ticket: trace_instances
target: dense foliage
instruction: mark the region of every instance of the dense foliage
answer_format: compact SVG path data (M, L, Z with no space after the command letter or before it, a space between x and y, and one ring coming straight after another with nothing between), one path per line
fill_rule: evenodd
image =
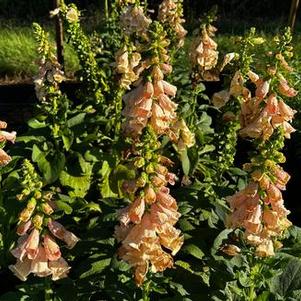
M34 117L29 120L26 134L16 137L16 133L6 131L7 123L0 122L1 193L0 198L0 258L1 272L8 284L0 300L216 300L301 300L300 268L301 230L291 224L281 191L285 189L289 176L282 167L285 157L282 152L284 142L295 130L291 125L298 106L297 91L293 88L299 81L298 73L293 68L293 50L290 30L286 29L269 44L252 28L236 40L231 53L222 53L216 42L216 9L206 12L194 34L188 50L185 46L186 32L181 0L163 0L157 12L149 11L147 4L132 0L118 0L113 3L104 29L98 33L86 34L81 24L82 14L75 5L64 3L50 14L64 21L66 39L77 55L81 67L77 74L80 86L73 100L60 88L65 77L47 33L37 24L33 25L37 46L39 71L34 80L38 102Z

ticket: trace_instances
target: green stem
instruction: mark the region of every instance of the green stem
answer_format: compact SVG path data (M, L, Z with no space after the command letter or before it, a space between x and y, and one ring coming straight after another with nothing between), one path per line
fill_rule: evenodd
M108 20L109 18L109 11L108 0L105 0L105 4L104 2L105 8L105 19Z

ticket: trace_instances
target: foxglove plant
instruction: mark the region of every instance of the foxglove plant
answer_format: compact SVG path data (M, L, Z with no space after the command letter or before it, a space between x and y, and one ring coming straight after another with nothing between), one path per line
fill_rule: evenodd
M283 148L285 138L289 138L294 131L290 123L296 112L285 103L284 99L296 96L297 91L290 87L283 74L291 69L284 58L292 56L290 44L291 36L288 30L284 35L278 39L278 51L272 55L271 62L268 66L265 77L261 77L249 70L248 75L249 79L256 87L255 96L252 97L251 92L245 88L246 96L241 104L241 114L240 119L241 125L240 136L253 139L256 150L250 162L244 165L244 169L250 174L249 184L243 189L227 199L233 212L228 219L228 225L233 228L243 228L246 242L255 247L255 254L260 257L273 256L275 248L282 246L278 241L291 223L287 218L289 211L285 208L281 190L285 190L286 185L290 177L279 164L285 163L285 156L279 151Z
M186 21L183 18L183 13L182 0L163 0L159 7L158 20L163 26L167 28L168 34L172 44L176 44L173 46L176 48L180 48L184 46L184 43L187 32L182 24Z
M17 200L25 204L25 208L20 212L18 225L16 233L20 236L16 247L10 251L17 260L16 264L9 266L10 270L22 281L26 281L28 276L32 273L36 276L41 277L47 277L51 275L53 281L66 277L70 268L65 260L61 255L60 247L55 240L56 237L65 242L68 248L73 248L79 239L71 232L67 230L59 223L55 219L53 215L57 206L53 198L53 193L42 191L43 183L29 160L25 160L22 167L22 180L21 185L23 189L17 196Z
M184 242L181 232L174 227L180 216L176 201L170 194L167 184L175 184L176 175L168 171L173 162L160 154L160 137L166 136L175 141L184 136L181 142L182 148L187 140L187 136L192 135L187 128L183 129L185 134L173 131L173 127L178 121L176 111L177 106L170 98L176 95L176 87L164 81L164 75L171 72L170 59L166 48L169 44L162 26L157 22L149 23L147 18L142 14L143 10L139 7L130 7L126 13L132 17L123 16L123 25L129 35L137 33L148 42L140 53L143 61L143 70L139 79L135 84L135 88L124 96L125 106L123 112L125 120L122 126L124 135L132 145L124 154L124 164L135 171L134 178L123 182L123 192L132 203L122 210L119 215L120 225L116 227L115 236L121 244L118 254L121 258L129 263L135 270L135 280L138 286L143 283L148 272L161 272L173 266L173 256L178 252ZM148 24L148 28L142 27L141 24Z

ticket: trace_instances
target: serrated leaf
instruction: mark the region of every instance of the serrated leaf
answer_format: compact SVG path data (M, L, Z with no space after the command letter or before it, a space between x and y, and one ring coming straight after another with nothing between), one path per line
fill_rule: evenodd
M272 292L278 294L283 297L289 296L294 290L300 290L301 288L301 260L298 258L291 258L286 262L287 263L281 267L283 271L281 275L275 277L272 282L271 289Z

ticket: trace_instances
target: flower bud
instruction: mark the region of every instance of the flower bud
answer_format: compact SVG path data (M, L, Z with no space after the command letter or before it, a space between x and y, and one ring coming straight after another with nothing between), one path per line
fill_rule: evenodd
M16 199L19 201L23 201L25 197L25 195L21 193L21 194L16 195Z
M221 250L222 252L230 256L234 256L238 255L241 251L242 250L238 247L232 244L227 244L225 245L221 248Z
M148 164L146 168L146 173L149 174L156 172L155 171L154 165L151 163L152 164Z
M145 164L145 159L143 157L139 157L135 159L134 164L134 165L136 168L140 168L144 166Z
M41 214L37 214L33 217L32 222L33 224L36 229L41 229L41 227L43 224L43 215Z
M42 197L42 193L41 192L37 190L36 192L35 190L34 197L36 199L40 199Z
M154 190L151 186L148 185L144 190L144 198L146 203L151 204L155 202L156 200L156 194Z
M139 187L144 187L148 181L148 176L147 174L143 172L142 174L141 172L141 176L137 179L136 185Z
M45 214L50 215L54 212L53 208L51 207L49 203L45 202L47 203L43 203L42 206L41 204L42 210Z
M156 187L158 187L166 185L166 180L158 176L153 176L151 180L151 183Z

